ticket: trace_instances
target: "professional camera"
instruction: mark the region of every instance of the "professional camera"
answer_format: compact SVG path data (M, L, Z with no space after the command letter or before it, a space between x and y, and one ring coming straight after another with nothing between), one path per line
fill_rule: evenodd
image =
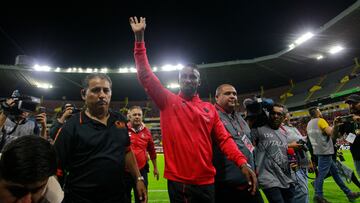
M6 103L6 99L2 100L1 106L5 113L9 115L20 115L22 112L35 113L39 111L41 102L40 98L34 97L33 96L21 95L18 90L15 90L9 99L13 99L15 104L11 106Z
M337 118L340 123L349 123L354 122L353 117L353 115L351 114L349 115L341 116Z
M243 104L246 110L246 118L244 119L248 119L254 121L254 123L252 126L252 128L260 127L266 124L268 119L269 112L271 109L274 103L272 99L258 97L258 96L253 97L255 98L248 98L244 100Z
M64 103L61 109L62 114L63 113L65 112L67 108L71 107L72 109L72 114L75 114L80 112L82 110L78 108L74 105L76 104L69 103L65 103L65 105Z

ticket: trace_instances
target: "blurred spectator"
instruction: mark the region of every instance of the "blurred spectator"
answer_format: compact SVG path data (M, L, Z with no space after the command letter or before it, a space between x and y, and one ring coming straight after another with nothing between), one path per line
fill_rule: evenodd
M37 136L22 136L6 145L3 151L0 161L0 203L18 203L22 202L33 203L60 203L63 197L63 193L54 176L56 172L56 157L54 149L49 142Z

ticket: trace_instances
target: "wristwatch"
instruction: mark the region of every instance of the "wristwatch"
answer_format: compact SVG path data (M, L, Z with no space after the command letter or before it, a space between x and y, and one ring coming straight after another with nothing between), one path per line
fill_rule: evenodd
M139 181L144 181L144 177L143 176L139 176L139 178L138 176L136 180Z

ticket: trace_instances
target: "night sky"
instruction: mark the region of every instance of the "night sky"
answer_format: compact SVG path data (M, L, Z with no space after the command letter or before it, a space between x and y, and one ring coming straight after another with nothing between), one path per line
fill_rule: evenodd
M147 20L147 27L145 35L151 65L161 66L168 63L172 64L193 62L199 64L253 58L275 53L284 49L301 34L318 28L333 18L354 3L354 0L317 0L307 1L303 0L271 1L244 0L228 1L177 1L173 0L163 1L119 1L99 1L95 2L85 1L76 3L64 1L50 1L39 3L22 3L16 2L11 5L1 5L0 20L0 64L14 65L16 55L25 54L34 57L39 64L66 67L72 66L91 67L100 67L105 66L113 68L132 65L133 34L128 22L129 16L145 16Z

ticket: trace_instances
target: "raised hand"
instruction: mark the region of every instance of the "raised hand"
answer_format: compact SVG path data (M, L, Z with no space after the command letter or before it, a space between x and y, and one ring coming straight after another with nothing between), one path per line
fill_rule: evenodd
M139 21L135 15L134 17L130 17L129 19L130 25L134 33L143 32L145 30L146 24L146 19L142 17L141 16Z
M135 41L138 42L143 42L144 40L144 32L146 25L146 19L142 17L140 17L140 21L138 20L136 16L129 18L130 25L135 35Z

